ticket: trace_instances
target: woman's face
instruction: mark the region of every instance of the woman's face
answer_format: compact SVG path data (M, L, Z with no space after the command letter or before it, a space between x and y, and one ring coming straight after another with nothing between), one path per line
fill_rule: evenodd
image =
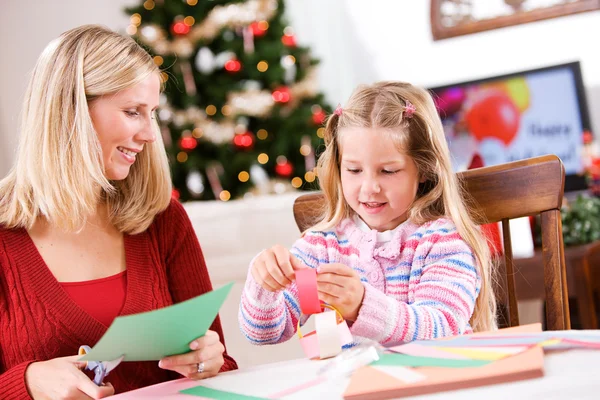
M123 180L128 176L131 165L136 161L136 157L144 148L144 144L153 142L156 138L155 134L154 113L159 104L160 84L159 75L151 74L143 81L134 86L111 95L106 95L94 100L90 105L90 115L101 146L105 173L106 178L110 180Z

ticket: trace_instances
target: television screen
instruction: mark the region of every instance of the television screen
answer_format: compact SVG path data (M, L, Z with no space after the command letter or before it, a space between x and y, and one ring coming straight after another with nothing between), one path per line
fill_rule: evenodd
M473 166L488 166L548 154L556 154L564 163L566 174L565 191L585 189L586 185L583 175L583 132L590 130L588 111L579 62L554 66L443 86L430 89L439 112L449 144L455 171L461 171Z

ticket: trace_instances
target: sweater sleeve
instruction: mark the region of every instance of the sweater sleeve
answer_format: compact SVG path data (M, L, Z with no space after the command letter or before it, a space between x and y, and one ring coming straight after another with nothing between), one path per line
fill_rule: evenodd
M454 229L449 234L442 228L443 235L435 232L425 240L434 241L422 263L414 262L408 276L399 276L394 278L409 281L409 297L413 300L409 303L396 300L366 283L364 299L357 319L351 327L351 332L356 335L373 339L383 344L393 345L416 340L424 340L447 336L462 334L470 329L469 322L474 310L475 300L480 290L480 277L472 250Z
M191 222L183 206L177 200L172 200L167 210L159 216L158 234L162 248L161 252L165 258L167 269L169 289L175 304L211 291L212 286L201 248ZM221 372L239 368L234 360L225 350L224 355L225 362L221 369ZM218 333L223 345L226 346L219 316L217 316L210 329Z
M296 333L298 321L301 314L298 297L298 290L295 281L285 290L277 292L271 292L261 287L254 279L249 269L244 289L242 295L238 316L241 332L250 342L257 345L270 344L285 342ZM289 252L299 259L308 267L317 268L320 263L327 262L327 253L323 237L309 231L304 237L296 241ZM249 263L251 268L256 257Z
M18 364L5 372L0 364L0 371L4 371L0 375L0 386L2 394L1 398L5 400L15 400L28 399L30 398L25 381L25 371L30 364L34 362L33 360Z

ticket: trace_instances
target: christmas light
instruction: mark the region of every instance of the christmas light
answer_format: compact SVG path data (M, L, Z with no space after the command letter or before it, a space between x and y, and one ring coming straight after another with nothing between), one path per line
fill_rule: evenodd
M227 61L224 66L225 69L230 72L236 72L240 71L241 67L241 63L236 59L232 59L232 60Z
M235 146L239 149L243 150L247 150L252 148L254 143L254 138L252 133L248 131L244 133L240 134L236 134L233 140Z
M141 23L141 15L138 13L134 13L130 18L130 24L135 25L136 27L140 25Z
M177 155L177 161L181 163L185 163L187 161L188 157L187 153L183 152L179 152Z
M269 156L265 153L261 153L257 158L257 161L261 164L266 164L269 160Z
M169 77L167 73L165 72L161 72L161 79L163 83L166 83L168 81Z
M306 172L304 178L307 182L311 183L312 181L313 183L316 178L315 173L311 171L307 171L309 172Z
M217 110L217 109L214 105L210 105L206 107L205 111L207 115L212 116L216 114Z
M256 136L257 134L258 139L263 140L265 140L268 136L268 132L264 129L260 129L259 131L258 129Z
M229 201L231 197L230 191L224 190L219 194L219 198L223 201Z
M292 186L297 189L301 187L303 182L301 178L299 177L294 177L291 181Z
M203 132L201 128L196 127L192 132L192 136L195 138L201 138L203 134Z
M191 6L195 6L198 2L198 0L187 0L187 4Z
M134 25L129 25L126 29L126 33L130 35L132 35L136 34L137 30L137 27Z
M229 116L231 113L231 107L228 105L224 105L221 110L221 113L225 116Z
M250 24L250 28L252 32L255 37L259 37L264 36L267 30L269 25L267 21L261 21L259 22L254 22Z
M268 67L268 64L265 60L261 61L257 64L257 68L259 72L263 72L267 71Z
M183 22L188 26L193 26L195 22L195 18L192 16L188 16L184 18Z
M185 136L187 137L182 137L180 140L180 147L184 150L188 150L188 151L192 150L197 147L197 143L196 139L190 136Z
M238 175L238 179L242 182L246 182L249 180L250 176L250 174L246 171L241 171Z
M323 127L319 127L321 128L317 129L316 133L319 138L323 139L325 134L325 128Z
M171 27L171 31L176 35L185 35L189 33L191 28L182 21L177 21L173 23Z
M289 102L291 97L289 88L285 86L280 86L272 93L272 97L275 102L281 103L285 103Z
M312 150L310 145L302 145L300 148L300 153L304 156L308 156L311 152Z
M164 61L163 57L157 55L157 56L154 57L153 60L155 64L155 65L160 66L164 63Z
M147 10L150 10L154 9L155 5L154 1L150 0L148 0L143 3L143 7Z

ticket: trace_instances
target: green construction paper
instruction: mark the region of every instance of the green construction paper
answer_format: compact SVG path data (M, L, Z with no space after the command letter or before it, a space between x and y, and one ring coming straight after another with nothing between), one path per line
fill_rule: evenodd
M182 354L190 351L189 344L194 340L205 335L217 315L219 310L232 287L233 282L220 288L180 303L160 309L132 315L117 317L103 336L88 354L82 356L81 361L110 361L125 355L124 361L142 361L159 360L166 356Z
M191 388L180 391L180 393L185 394L197 396L206 398L224 400L267 400L267 398L250 396L231 392L214 389L203 386L198 386Z
M417 367L435 367L454 368L477 367L489 364L492 361L484 360L456 359L447 359L426 357L414 356L396 353L385 353L380 356L380 359L370 364L372 366L394 366Z

